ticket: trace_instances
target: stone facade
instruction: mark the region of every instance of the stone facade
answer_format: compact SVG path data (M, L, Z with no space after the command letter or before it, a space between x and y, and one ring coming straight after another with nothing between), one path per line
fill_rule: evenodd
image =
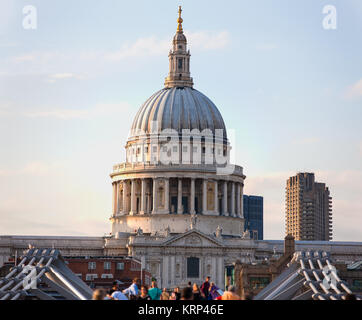
M154 172L150 169L140 173L131 173L127 171L112 173L114 196L114 212L111 218L113 235L119 232L132 232L139 227L146 233L162 232L165 228L170 227L172 232L176 233L185 232L189 227L189 217L193 214L200 214L200 220L204 222L199 227L206 233L213 233L220 223L228 235L240 236L244 229L242 211L243 176L235 174L227 177L219 176L214 173L205 174L189 172L184 167L182 171L173 171L169 169L161 173Z

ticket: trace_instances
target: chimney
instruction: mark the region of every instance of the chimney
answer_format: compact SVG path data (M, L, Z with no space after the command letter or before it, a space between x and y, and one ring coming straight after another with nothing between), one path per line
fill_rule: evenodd
M295 250L295 242L294 237L290 234L288 234L284 239L284 254L286 255L290 255L294 254Z

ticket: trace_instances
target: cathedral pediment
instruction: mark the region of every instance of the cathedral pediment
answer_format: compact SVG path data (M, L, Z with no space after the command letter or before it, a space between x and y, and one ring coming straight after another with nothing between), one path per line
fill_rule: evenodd
M199 231L195 230L191 230L181 234L175 236L170 239L166 240L163 244L163 246L172 247L176 247L180 246L185 247L223 247L223 244L218 240Z

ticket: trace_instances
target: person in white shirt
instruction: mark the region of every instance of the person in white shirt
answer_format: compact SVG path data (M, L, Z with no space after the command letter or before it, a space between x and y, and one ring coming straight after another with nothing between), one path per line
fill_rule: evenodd
M133 296L138 296L138 285L137 287L138 282L138 278L134 278L131 285L126 289L122 292L130 297Z
M120 291L116 290L118 291L114 291L111 296L114 300L128 300L128 299L125 294L124 294Z

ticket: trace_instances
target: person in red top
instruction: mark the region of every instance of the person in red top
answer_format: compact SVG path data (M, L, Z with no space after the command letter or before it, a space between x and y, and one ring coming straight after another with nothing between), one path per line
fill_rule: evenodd
M201 291L202 296L207 300L209 299L209 295L210 281L209 283L210 278L211 277L207 276L204 283L202 285L200 289Z

